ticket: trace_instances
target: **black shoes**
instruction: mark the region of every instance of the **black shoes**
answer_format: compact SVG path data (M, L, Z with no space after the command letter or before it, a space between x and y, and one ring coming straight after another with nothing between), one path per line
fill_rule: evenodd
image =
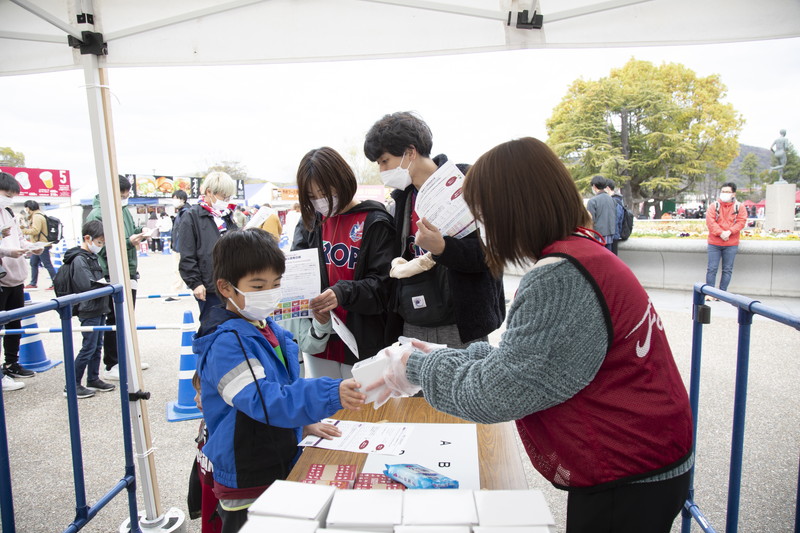
M28 370L20 366L18 362L13 363L3 364L3 372L7 375L13 378L30 378L35 377L36 373L30 370Z

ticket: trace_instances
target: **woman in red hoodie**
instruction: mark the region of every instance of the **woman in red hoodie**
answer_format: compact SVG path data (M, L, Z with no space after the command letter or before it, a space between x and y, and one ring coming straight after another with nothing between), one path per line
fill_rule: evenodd
M390 281L389 276L393 254L394 227L392 218L382 203L372 200L358 201L354 199L358 184L352 169L338 152L327 146L309 151L302 159L297 172L297 180L302 219L302 224L297 225L292 250L317 248L320 254L321 276L321 294L309 303L316 316L325 316L330 312L335 313L354 335L361 360L370 357L395 340L385 338ZM332 335L323 352L305 358L307 376L318 377L348 378L352 376L351 367L358 359L337 335Z

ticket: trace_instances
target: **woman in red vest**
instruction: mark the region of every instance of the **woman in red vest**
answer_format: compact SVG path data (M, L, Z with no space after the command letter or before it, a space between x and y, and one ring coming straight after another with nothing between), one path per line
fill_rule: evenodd
M691 412L687 393L673 357L660 319L644 289L628 267L606 248L590 228L591 220L568 170L545 144L531 137L504 143L484 154L468 172L464 189L465 200L483 227L487 264L496 276L508 263L535 264L523 277L507 318L507 328L498 347L478 342L463 350L435 348L416 341L413 349L387 349L393 363L384 378L393 395L414 393L421 388L427 401L439 410L482 424L516 420L521 439L535 468L557 487L568 491L567 533L667 533L686 499L693 460Z

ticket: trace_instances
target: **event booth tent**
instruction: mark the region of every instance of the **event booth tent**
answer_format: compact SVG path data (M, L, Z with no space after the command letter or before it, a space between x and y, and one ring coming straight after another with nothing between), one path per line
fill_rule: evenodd
M83 68L95 159L108 248L110 273L113 283L128 283L119 202L114 177L117 173L106 67L244 64L300 62L435 55L529 48L565 48L696 44L800 37L800 3L796 0L703 0L437 0L136 0L12 0L0 3L0 76ZM147 522L154 524L162 515L145 401L133 401L130 405L135 425L134 436ZM133 314L130 304L124 322L128 349L131 390L140 390L140 375ZM518 68L535 69L535 64L522 64Z

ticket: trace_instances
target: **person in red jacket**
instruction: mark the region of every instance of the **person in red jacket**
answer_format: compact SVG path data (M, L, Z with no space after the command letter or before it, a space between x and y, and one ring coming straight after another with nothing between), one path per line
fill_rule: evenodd
M747 211L735 198L736 186L732 181L722 185L719 196L719 200L711 204L706 215L706 223L709 230L708 245L708 265L705 283L714 287L720 262L722 262L722 271L719 287L722 291L727 289L731 279L741 231L745 226L747 218ZM716 299L706 295L706 300Z

